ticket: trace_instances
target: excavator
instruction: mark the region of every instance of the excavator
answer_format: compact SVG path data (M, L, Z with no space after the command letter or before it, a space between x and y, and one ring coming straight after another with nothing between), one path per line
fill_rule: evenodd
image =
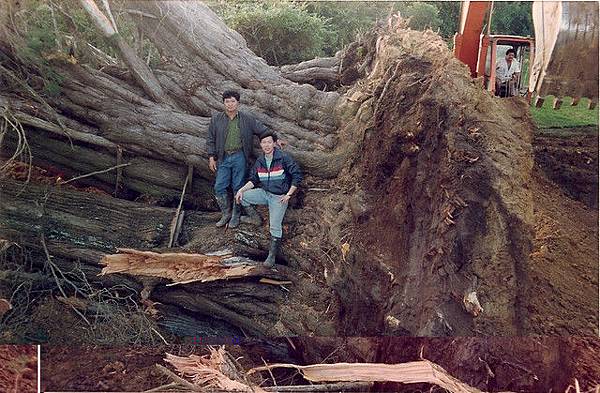
M532 99L535 106L540 108L549 94L554 96L553 108L559 109L565 97L572 97L572 105L577 105L583 96L589 99L588 109L596 108L598 100L598 62L599 32L598 22L599 2L535 1L531 4L535 38L530 37L490 34L490 27L493 13L493 1L463 1L459 28L454 37L454 56L469 66L473 78L481 78L484 89L497 94L496 71L496 63L510 47L515 50L515 59L523 66L515 83L517 93ZM487 15L487 32L482 31Z

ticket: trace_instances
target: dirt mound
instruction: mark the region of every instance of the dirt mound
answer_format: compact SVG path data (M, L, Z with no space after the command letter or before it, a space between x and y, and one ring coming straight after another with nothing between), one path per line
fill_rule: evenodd
M8 393L32 393L37 391L37 347L33 346L0 345L0 391Z
M353 138L364 141L348 168L324 197L307 196L303 212L317 212L307 222L325 221L320 242L327 242L323 276L339 295L338 330L348 335L384 334L397 335L454 335L597 334L598 211L574 200L597 200L597 142L590 137L574 137L565 142L536 136L527 102L519 98L498 99L485 92L470 77L465 66L454 59L438 36L432 34L400 29L380 36L377 42L377 55L368 80L348 92L356 115L348 124ZM304 242L316 242L307 235ZM545 252L543 263L538 250ZM541 172L558 183L558 187Z

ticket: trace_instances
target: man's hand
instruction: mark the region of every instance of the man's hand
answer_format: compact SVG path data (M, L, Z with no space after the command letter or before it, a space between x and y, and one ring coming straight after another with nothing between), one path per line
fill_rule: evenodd
M283 150L285 147L286 145L287 147L287 142L284 140L278 139L278 141L276 143L277 147Z
M282 204L288 203L288 202L291 197L289 195L285 194L281 196L280 195L279 202Z
M243 192L245 192L241 189L236 193L235 198L236 203L241 204L242 196L243 198Z
M209 168L213 173L216 172L217 166L216 161L212 155L209 159Z

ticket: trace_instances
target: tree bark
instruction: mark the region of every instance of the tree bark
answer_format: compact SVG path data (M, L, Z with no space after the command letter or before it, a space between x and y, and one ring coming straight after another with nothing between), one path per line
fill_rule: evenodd
M294 82L305 84L306 83L310 84L321 90L325 89L332 90L339 86L340 80L340 69L342 52L337 52L335 57L323 58L318 58L291 65L285 65L281 67L282 76Z

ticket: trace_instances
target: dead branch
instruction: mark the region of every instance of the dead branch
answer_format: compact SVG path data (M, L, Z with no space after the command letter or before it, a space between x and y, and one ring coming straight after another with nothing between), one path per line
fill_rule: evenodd
M59 184L67 184L73 181L92 176L99 174L108 172L112 170L117 169L128 166L131 164L129 163L125 163L123 164L117 165L103 170L91 172L83 175L72 178L66 181L60 181Z

